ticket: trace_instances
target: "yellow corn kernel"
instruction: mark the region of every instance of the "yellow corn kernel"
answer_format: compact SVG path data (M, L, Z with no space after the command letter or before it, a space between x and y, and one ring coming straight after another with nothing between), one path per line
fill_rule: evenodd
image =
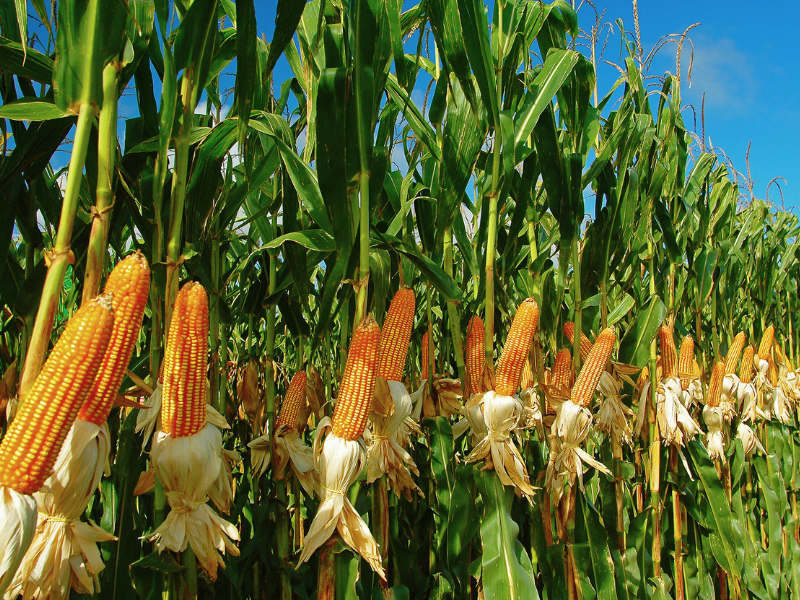
M739 332L735 337L733 342L725 358L725 371L726 375L735 373L746 339L744 332Z
M581 333L580 348L581 364L585 363L592 348L592 344L588 337L582 332ZM569 321L563 325L563 330L570 343L574 345L574 332L575 326L573 322Z
M673 328L669 325L664 324L659 329L659 335L661 352L662 374L664 378L676 377L677 357L674 341Z
M94 381L112 335L113 317L111 294L105 293L83 305L69 321L40 372L0 445L0 484L23 494L32 494L38 491L51 473L64 441Z
M297 425L298 418L301 408L305 405L306 399L306 392L307 376L305 371L298 371L292 378L284 399L281 404L280 414L276 424L276 428L282 425L295 429Z
M526 357L525 363L524 365L520 383L520 388L524 390L527 389L532 388L534 384L534 380L533 373L529 357Z
M467 394L470 395L484 392L483 379L484 366L486 361L485 354L485 327L482 319L478 316L473 316L468 323L466 342L467 349L466 364L468 379Z
M557 353L551 372L550 381L553 387L569 391L572 389L574 382L574 374L571 351L567 348L564 348Z
M516 393L519 387L522 370L526 358L538 324L539 310L538 306L533 298L527 298L519 307L513 321L506 338L506 342L497 365L495 390L498 395L505 396L510 396Z
M723 382L725 374L725 363L719 360L714 366L709 384L707 393L706 404L711 407L719 406Z
M413 290L407 286L397 292L392 300L384 322L381 336L376 375L388 381L401 381L406 359L414 319L415 305L415 296Z
M679 353L678 362L678 373L681 378L681 386L684 391L689 388L690 381L686 376L693 373L694 353L694 339L690 336L685 336L682 341Z
M774 328L771 324L764 332L757 353L760 358L766 360L771 356L771 351L774 339Z
M356 328L351 343L333 415L333 433L343 439L353 441L359 439L363 434L371 408L376 376L376 370L381 333L380 328L372 316L368 315Z
M141 252L137 251L119 262L110 275L104 290L113 294L114 325L110 341L94 384L78 415L78 419L100 425L106 420L118 392L131 358L141 327L142 319L149 295L150 271L147 261Z
M184 437L196 434L205 426L208 359L208 301L205 289L199 283L189 282L182 287L176 298L170 329L167 338L167 347L164 360L164 378L162 396L162 430L174 437Z
M740 381L743 383L751 383L753 376L753 363L755 352L754 346L750 345L744 349L744 351L740 368Z
M614 328L610 327L602 331L595 341L592 348L572 390L571 399L573 403L582 406L588 406L594 394L602 374L611 355L616 338Z
M773 387L777 385L778 377L778 372L777 367L773 358L770 354L766 358L768 363L768 367L766 375L768 380Z

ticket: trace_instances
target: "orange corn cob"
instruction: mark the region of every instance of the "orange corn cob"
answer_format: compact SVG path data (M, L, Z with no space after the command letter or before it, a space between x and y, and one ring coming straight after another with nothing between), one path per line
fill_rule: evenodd
M370 314L357 326L352 339L340 388L333 415L333 433L344 440L357 441L363 434L371 408L376 376L376 369L381 333L381 329Z
M683 390L688 389L690 381L685 376L693 373L694 351L694 340L691 336L687 336L682 340L678 360L678 373L681 378L681 386Z
M768 355L766 359L768 363L767 378L771 385L774 386L777 384L778 374L777 367L771 355Z
M768 356L771 356L771 351L774 339L774 328L771 324L764 332L758 350L758 356L764 360L768 360Z
M613 326L602 331L595 341L586 362L583 366L571 393L571 399L574 404L586 407L590 403L599 382L601 376L611 355L616 338Z
M668 325L662 325L659 329L660 346L661 350L662 374L664 378L676 377L677 358L672 327Z
M752 381L753 373L753 361L755 353L755 348L751 344L744 349L744 351L740 368L740 381L743 383L749 383Z
M396 293L391 303L382 329L376 374L388 381L401 381L406 359L414 319L415 303L415 296L412 288L404 287Z
M421 362L422 368L421 372L423 378L427 379L429 376L429 337L427 331L423 336L421 344L422 344L421 348L422 352Z
M725 363L719 360L714 366L708 388L706 404L711 407L719 406L723 381L725 374Z
M40 489L51 472L66 437L84 400L90 391L112 335L113 319L111 294L105 293L83 305L70 320L48 358L0 445L0 484L23 494L33 494Z
M104 291L113 293L114 325L110 341L94 384L78 415L78 419L100 425L106 421L131 359L138 336L149 292L150 270L145 258L138 250L124 259L114 268L107 281Z
M469 382L467 393L470 395L484 392L482 379L485 362L485 327L482 319L478 316L473 316L468 323L466 343L467 350L466 363L467 371Z
M581 364L585 363L592 348L592 344L588 337L582 332L581 333L580 348ZM573 322L569 321L563 325L563 330L570 343L574 345L574 330L575 326Z
M176 297L164 361L164 378L162 396L162 430L174 437L184 437L196 434L206 425L207 364L208 344L208 301L205 289L199 283L191 282L184 285Z
M532 298L527 298L519 307L510 327L503 350L497 365L495 390L498 395L505 396L511 396L518 391L523 366L538 325L539 309L536 303Z
M560 389L571 390L574 383L574 374L572 362L572 356L569 349L564 348L557 353L552 369L550 381L552 386Z
M725 358L725 375L735 373L746 339L744 332L739 332L735 337L733 342Z
M524 390L527 389L532 388L534 384L533 372L529 358L526 358L521 378L520 384L520 388Z
M283 425L293 429L296 428L299 413L306 400L306 392L307 376L305 371L298 371L293 377L291 381L285 397L281 404L281 408L279 417L276 423L276 428Z

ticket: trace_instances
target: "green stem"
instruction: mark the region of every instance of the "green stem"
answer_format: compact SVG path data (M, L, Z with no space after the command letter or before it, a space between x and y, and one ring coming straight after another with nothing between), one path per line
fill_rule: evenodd
M576 236L572 242L573 271L572 292L574 308L574 327L573 350L573 359L574 371L577 375L581 366L581 355L580 350L582 326L582 312L581 305L582 301L581 286L580 259L578 237Z
M367 313L368 284L369 270L369 235L370 217L369 212L370 184L370 170L368 156L368 151L372 145L372 131L364 129L371 120L365 103L366 99L363 94L357 93L364 88L364 67L361 63L362 53L357 50L355 55L354 79L356 95L357 128L360 172L359 177L360 218L359 229L359 267L358 288L354 326L358 326ZM356 38L355 45L356 49L360 49L360 41L365 34L362 30L361 8L357 8L356 13Z
M113 179L115 164L117 137L117 82L118 72L116 63L108 63L103 72L103 105L98 124L98 177L96 187L96 203L87 252L86 269L82 298L82 304L99 294L101 276L103 271L105 250L107 241L109 213L113 205Z
M463 344L463 340L458 312L456 305L452 302L447 302L448 320L451 337L453 341L455 356L459 379L462 382L466 381L466 373ZM452 232L450 228L444 230L444 268L446 273L451 277L453 276L453 253ZM432 343L431 337L429 333L429 343ZM429 348L429 357L433 357Z
M184 571L183 571L188 589L188 598L193 599L197 599L197 563L195 554L190 546L187 546L186 550L181 553L181 563L184 567Z
M21 402L32 387L44 361L47 350L67 267L70 262L71 253L70 246L85 162L94 114L93 107L87 103L82 103L78 117L57 234L48 269L20 382L19 395Z

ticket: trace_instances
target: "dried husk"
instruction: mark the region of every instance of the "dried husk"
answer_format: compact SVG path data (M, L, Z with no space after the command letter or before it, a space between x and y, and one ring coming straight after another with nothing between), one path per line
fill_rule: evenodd
M162 431L158 431L154 440L151 455L156 475L163 486L171 509L164 522L147 539L156 540L159 553L166 549L176 552L184 552L189 542L203 569L212 580L216 580L217 566L225 567L220 552L226 551L237 556L239 552L233 541L238 540L238 532L235 526L222 519L207 505L208 493L217 481L223 468L222 457L222 438L219 429L212 424L208 424L195 435L175 438Z
M574 486L576 479L583 491L583 481L584 463L608 475L612 474L610 470L580 447L592 431L592 415L588 409L574 403L570 400L564 400L557 409L557 414L551 429L550 440L551 451L546 473L545 486L550 492L552 504L559 502L566 488Z
M10 585L25 554L31 544L37 524L37 510L36 501L33 496L19 493L12 489L4 486L0 486L0 534L0 594L4 593Z
M740 383L737 389L737 397L741 410L741 421L747 423L755 423L756 421L765 419L768 417L758 405L756 388L753 382L745 383Z
M656 394L657 403L656 410L656 419L663 445L674 445L678 447L682 447L701 432L701 428L681 401L681 387L678 378L672 377L664 380L658 386ZM640 397L638 419L636 428L638 435L642 435L647 422L646 414L650 409L650 381L644 385Z
M724 377L720 397L720 405L725 422L730 425L735 417L737 412L737 403L738 399L736 393L741 380L734 374L729 374Z
M725 417L725 410L721 405L714 407L706 405L703 410L703 418L708 430L706 437L706 444L709 457L712 460L719 460L723 465L726 461L724 449L724 435L722 429L726 422Z
M522 421L522 429L535 429L537 432L541 441L545 441L545 433L544 424L540 401L538 395L538 387L534 382L534 385L521 391L519 396L523 404L524 414Z
M737 428L737 433L736 437L742 441L743 446L746 458L749 459L754 451L758 449L762 454L766 454L766 451L753 430L747 423L740 422Z
M755 386L757 402L758 406L762 411L766 419L772 419L772 410L774 403L774 388L767 377L767 373L769 366L769 362L755 354L753 361L755 372L753 381Z
M615 378L608 372L603 372L598 384L598 391L602 397L601 406L595 418L595 429L607 435L612 441L612 448L619 450L622 443L632 444L632 432L630 424L630 419L634 414L632 410L622 402L620 393L623 382Z
M464 393L460 380L451 378L439 378L434 380L434 388L436 395L439 415L448 418L455 414L461 414L463 407L462 401Z
M366 449L362 437L352 442L339 437L332 432L332 420L325 416L318 425L314 443L315 466L320 476L320 503L308 533L305 538L305 543L298 561L298 566L311 558L312 554L330 538L334 530L338 531L344 542L361 555L381 578L385 579L379 548L367 525L356 511L346 495L349 488L359 476L366 464Z
M487 432L466 459L466 464L491 457L492 465L486 464L485 469L493 468L504 485L514 487L530 501L534 493L534 489L531 485L525 464L510 434L523 416L524 409L519 398L515 396L503 396L491 391L482 396L480 405Z
M424 498L424 495L411 476L411 472L418 475L418 469L411 455L404 449L401 428L412 413L413 405L411 398L403 383L389 380L387 384L393 406L392 416L383 416L374 412L371 416L373 427L367 453L367 482L372 483L386 473L391 488L398 497L404 497L411 502L414 492Z
M286 467L289 466L308 495L313 498L319 484L319 476L314 467L314 457L312 449L307 446L294 428L282 425L277 428L275 442L277 463L275 469L275 479L282 480L286 478ZM270 436L266 434L250 442L248 446L251 450L251 466L257 477L263 476L270 464Z
M163 383L159 380L153 392L150 396L144 403L144 408L137 414L137 418L135 432L143 431L142 452L143 452L156 427L159 426L162 400Z
M70 587L79 593L92 594L101 592L98 575L105 567L97 542L114 541L115 537L93 523L84 523L80 519L100 483L108 456L110 440L107 424L100 425L76 419L69 432L55 464L53 473L46 481L43 489L34 495L38 507L39 517L34 538L9 589L12 598L21 593L24 598L68 598Z
M256 431L259 414L262 402L259 387L258 361L254 359L249 359L241 371L237 387L237 394L240 404L252 426Z

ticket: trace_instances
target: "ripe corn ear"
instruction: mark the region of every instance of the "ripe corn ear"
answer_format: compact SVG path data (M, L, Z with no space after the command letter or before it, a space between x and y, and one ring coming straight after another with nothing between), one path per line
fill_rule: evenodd
M611 355L616 338L613 327L609 327L600 333L592 348L572 390L571 399L574 404L585 407L590 403L599 382L601 376Z
M521 389L525 390L532 388L534 384L534 380L533 373L529 357L525 361L521 378L520 385Z
M415 303L415 296L413 290L408 287L403 287L396 293L390 305L381 334L376 375L388 381L401 381L406 359L414 319Z
M746 338L744 332L739 332L735 337L733 342L725 358L725 371L726 375L735 373L741 355L745 344Z
M694 354L694 340L691 336L687 336L682 340L678 360L678 374L681 375L681 386L683 390L687 390L689 386L690 382L685 376L693 373Z
M358 440L363 434L371 408L376 376L376 369L381 333L381 329L370 314L359 324L354 333L333 415L333 434L348 441Z
M539 311L538 304L531 298L527 298L519 307L510 327L503 350L497 366L495 391L502 396L511 396L518 391L523 366L538 325Z
M162 398L162 430L175 438L190 436L202 430L206 423L207 361L208 347L208 301L205 289L199 283L189 282L182 287L176 298L171 325L168 335L164 364L164 380Z
M714 366L708 388L706 403L709 406L713 408L720 405L720 398L722 390L722 386L725 374L725 363L719 360Z
M482 319L478 316L473 316L468 323L466 343L467 349L466 364L468 377L467 396L484 392L483 385L483 373L486 360L485 357L485 327Z
M299 414L306 401L306 393L307 375L305 371L298 371L293 377L282 403L278 419L276 423L276 427L285 426L292 429L296 429Z
M659 329L660 346L661 350L662 376L665 378L677 377L676 366L677 368L677 356L674 341L673 328L668 325L662 325Z
M581 333L580 348L581 364L585 363L592 348L592 344L588 337L582 332ZM570 343L574 345L574 323L568 320L563 327L563 331Z
M572 356L569 349L564 348L557 353L551 372L550 381L552 386L561 389L571 390L574 383L574 373L572 365Z
M39 490L52 471L62 445L94 381L112 335L113 319L111 293L106 293L83 305L70 320L43 367L0 445L0 485L24 494L32 494Z
M746 384L751 383L753 376L753 363L755 352L755 346L749 345L744 351L740 368L740 381Z
M119 262L111 273L104 290L113 294L112 306L114 314L114 324L110 341L94 384L78 415L78 419L100 425L106 421L131 359L139 333L149 293L150 271L147 261L141 252L137 251Z
M763 334L757 353L759 357L766 360L769 355L770 357L774 338L774 327L771 325L766 328Z
M423 379L428 378L429 374L429 337L427 332L425 332L422 338L421 355L421 374Z

